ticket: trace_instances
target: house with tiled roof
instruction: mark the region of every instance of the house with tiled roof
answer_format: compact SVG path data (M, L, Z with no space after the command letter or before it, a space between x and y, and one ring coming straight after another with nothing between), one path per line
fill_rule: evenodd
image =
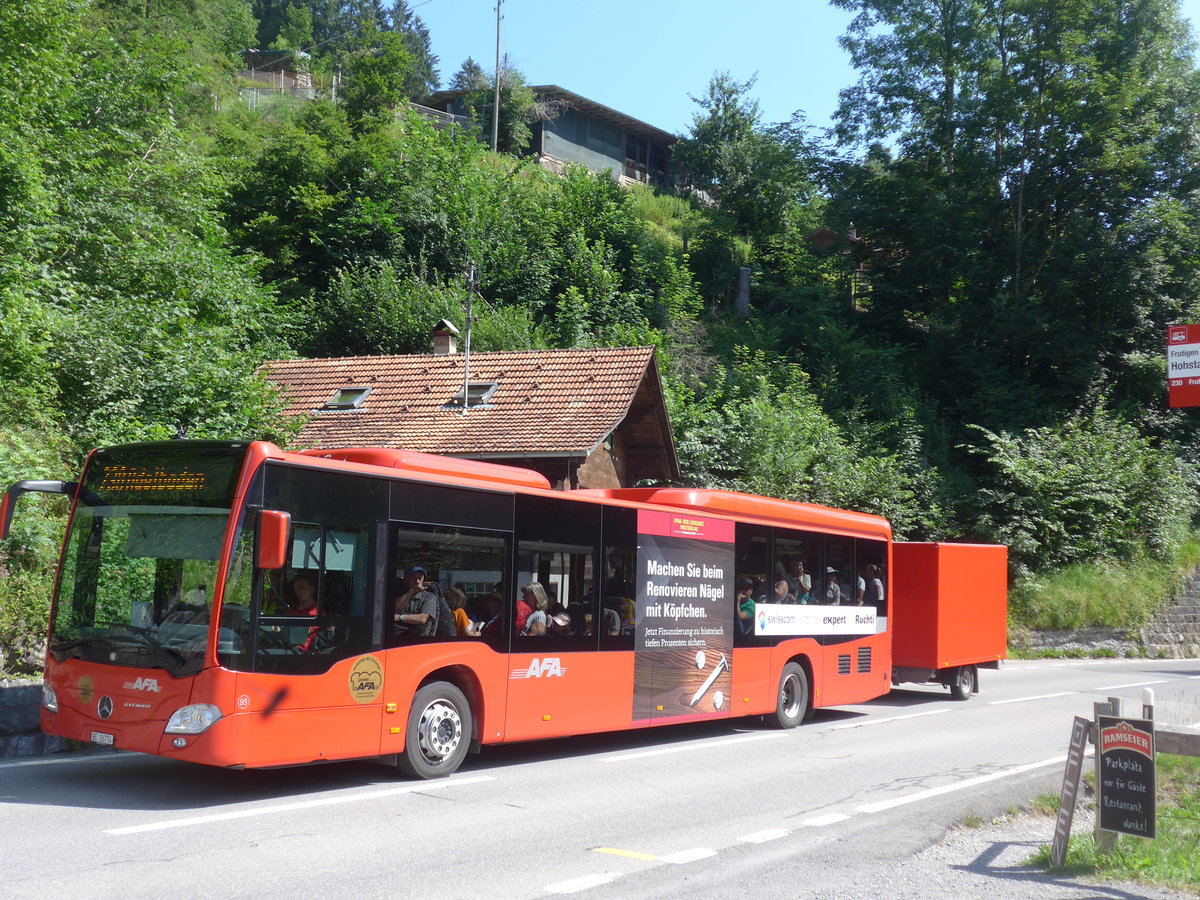
M306 420L295 442L300 447L342 448L367 446L407 449L523 467L539 471L558 489L628 487L644 482L668 482L679 478L679 466L652 347L469 353L456 353L452 334L444 329L437 334L439 351L434 354L281 360L264 364L263 375L283 393L286 414Z

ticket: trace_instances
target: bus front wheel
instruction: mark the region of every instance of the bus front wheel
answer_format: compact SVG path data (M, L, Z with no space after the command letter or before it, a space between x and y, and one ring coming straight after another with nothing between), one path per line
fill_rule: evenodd
M782 728L792 728L798 726L806 715L809 697L808 679L804 668L796 662L789 662L783 667L777 698L777 707L774 718L777 725Z
M472 714L469 703L459 688L447 682L433 682L422 687L415 693L408 720L405 741L405 750L397 762L401 770L415 778L428 779L448 776L458 769L468 750L472 732Z

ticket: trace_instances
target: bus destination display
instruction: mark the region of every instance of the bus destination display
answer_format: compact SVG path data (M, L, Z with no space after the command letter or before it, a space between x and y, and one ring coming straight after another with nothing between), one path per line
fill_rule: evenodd
M229 507L242 458L241 452L228 450L196 452L184 454L167 449L141 452L128 451L118 456L97 454L92 461L85 478L85 495L92 505L177 505Z

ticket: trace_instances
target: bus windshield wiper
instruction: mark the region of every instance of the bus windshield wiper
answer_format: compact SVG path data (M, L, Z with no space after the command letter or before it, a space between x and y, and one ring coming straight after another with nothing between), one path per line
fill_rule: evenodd
M142 637L148 647L167 655L178 665L185 665L188 659L178 651L161 643L152 629L123 623L122 627L133 633Z

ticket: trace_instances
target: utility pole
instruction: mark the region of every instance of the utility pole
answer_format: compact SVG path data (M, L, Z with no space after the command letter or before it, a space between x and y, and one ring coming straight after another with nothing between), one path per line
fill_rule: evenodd
M503 0L496 0L496 10L497 14L496 25L496 47L494 101L491 148L494 152L498 150L498 140L500 105L501 65L501 10Z

